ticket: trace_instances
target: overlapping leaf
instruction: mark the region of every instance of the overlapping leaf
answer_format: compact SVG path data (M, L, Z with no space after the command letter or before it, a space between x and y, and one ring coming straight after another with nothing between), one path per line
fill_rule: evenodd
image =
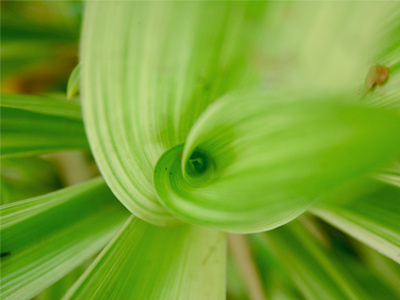
M398 284L398 278L400 278L400 265L386 257L381 255L377 252L368 246L359 243L358 248L361 257L365 263L366 268L368 268L371 273L375 273L383 284L385 285L387 290L391 291L395 296L391 298L400 298L400 287ZM376 296L379 297L379 295Z
M268 245L273 251L292 278L303 295L307 299L368 299L368 296L349 272L346 272L346 267L340 259L332 253L321 247L315 240L302 226L297 220L278 229L263 234L268 241Z
M32 297L65 275L101 249L112 237L127 217L128 213L112 194L102 179L97 179L78 186L65 189L46 195L35 198L6 205L1 208L1 251L2 255L1 262L2 275L1 280L1 293L2 299L23 299Z
M172 225L180 222L176 218L229 231L248 232L270 229L289 221L305 210L322 195L350 182L375 168L395 154L399 146L399 119L390 113L349 103L365 92L363 82L371 63L383 63L392 70L388 88L369 93L365 102L391 102L384 107L397 107L398 59L396 42L387 50L387 41L397 29L395 3L339 3L301 4L225 2L177 2L127 1L123 2L89 2L86 13L82 50L83 68L83 98L86 126L94 154L104 176L119 199L137 216L157 225ZM223 239L221 234L210 230L187 226L163 230L132 218L66 298L115 297L193 298L193 290L200 299L223 297ZM122 220L121 208L105 205L96 187L101 184L96 181L65 202L45 197L33 202L22 203L14 221L6 222L5 237L19 247L2 251L6 275L5 296L29 297L61 276L82 259L100 248ZM18 101L14 98L4 104L5 155L26 154L65 149L87 147L76 104ZM346 298L363 297L331 259L297 228L276 232L275 246L289 262L288 266L306 295ZM398 254L397 196L393 189L383 195L385 204L379 207L376 202L337 204L327 203L314 211L338 226L343 226L366 243L373 245L392 258ZM288 89L278 97L262 96L248 91L255 90ZM49 247L36 251L35 233L50 239ZM50 233L40 232L39 219L56 224ZM9 228L26 229L32 236L12 235ZM246 90L240 95L221 96L238 89ZM332 90L346 95L331 99ZM67 223L56 223L61 214L67 218ZM72 229L87 225L77 234L72 234ZM386 57L383 61L371 61L371 57ZM68 243L75 243L72 247L57 251ZM316 259L321 265L308 264ZM379 33L384 27L388 36ZM379 55L383 47L386 56ZM160 157L153 181L154 169ZM76 253L85 247L83 255Z
M132 216L114 239L100 255L89 269L82 276L63 299L84 299L103 298L112 299L193 299L225 299L225 285L226 245L224 233L188 225L171 228L157 227L146 223Z
M178 223L157 201L152 183L153 169L160 155L174 145L183 143L193 123L209 103L225 92L253 82L246 63L251 52L249 45L261 20L266 3L223 2L90 2L87 7L83 33L82 58L82 87L85 123L96 160L112 190L127 207L138 216L149 222L160 225Z
M45 97L17 95L2 95L1 104L1 126L2 130L1 141L1 156L4 157L27 155L65 150L78 149L88 149L88 145L84 128L80 115L80 108L79 104Z
M351 201L331 201L328 203L324 203L312 210L316 215L357 239L374 249L400 263L400 220L399 222L400 210L399 200L400 198L400 190L396 187L384 186L378 190L367 195L363 195Z

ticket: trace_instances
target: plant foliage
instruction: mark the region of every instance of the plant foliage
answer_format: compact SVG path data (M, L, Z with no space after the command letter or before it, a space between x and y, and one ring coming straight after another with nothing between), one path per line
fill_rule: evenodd
M400 5L394 2L160 1L87 1L84 6L78 63L76 48L82 10L81 2L2 3L2 84L6 88L1 100L2 205L1 210L1 297L5 299L28 299L38 295L38 299L138 299L297 299L394 299L400 297L397 281L400 276L400 170ZM70 187L61 178L85 178L97 174L91 154L102 176ZM31 157L65 150L79 150L75 156L59 153L53 156Z

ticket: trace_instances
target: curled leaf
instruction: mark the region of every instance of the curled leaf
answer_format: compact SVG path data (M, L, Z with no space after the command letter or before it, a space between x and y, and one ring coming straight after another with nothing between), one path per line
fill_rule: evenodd
M400 118L387 112L337 101L303 100L282 100L283 97L249 95L245 96L233 95L222 98L210 106L192 128L184 145L172 148L161 157L155 169L154 183L160 200L174 215L185 221L209 226L223 230L237 232L254 232L272 229L294 219L322 196L352 181L380 165L397 152L400 145Z
M174 225L182 223L174 217L158 202L152 180L155 165L160 156L167 150L184 142L192 125L209 104L228 91L243 86L252 86L254 82L248 59L251 42L259 29L266 6L265 2L249 3L245 2L125 1L115 3L106 1L93 1L87 3L83 35L82 56L82 102L84 119L89 141L97 163L108 184L120 201L135 215L148 222L158 225Z
M162 226L181 224L180 220L204 224L228 231L249 232L272 228L292 219L309 207L316 197L369 171L392 155L388 143L392 142L396 125L391 124L392 115L386 121L383 113L355 107L342 104L312 107L315 104L279 104L284 98L273 101L278 108L268 109L263 102L271 102L250 96L229 104L210 105L223 96L236 91L287 91L299 99L311 93L320 93L322 101L334 93L342 93L355 100L364 86L369 61L385 48L387 39L380 31L387 31L390 38L397 4L327 2L307 4L255 1L128 1L112 2L93 1L87 3L81 51L82 65L82 99L85 127L94 156L102 174L115 195L133 214L150 223ZM273 130L266 120L282 121L286 133L274 135L255 146L258 138ZM200 142L199 129L207 127L199 119L225 120ZM320 156L330 164L337 163L337 169L322 171L318 167ZM375 61L390 68L390 81L385 87L393 86L393 63ZM183 173L169 183L170 168ZM338 112L346 116L346 124L335 117ZM179 205L169 198L176 192L172 199L185 198ZM155 177L153 183L154 168L162 155ZM210 144L205 147L201 143L208 139ZM240 172L254 174L243 177ZM349 162L349 171L343 166ZM182 151L182 164L178 157ZM240 134L234 131L240 127Z

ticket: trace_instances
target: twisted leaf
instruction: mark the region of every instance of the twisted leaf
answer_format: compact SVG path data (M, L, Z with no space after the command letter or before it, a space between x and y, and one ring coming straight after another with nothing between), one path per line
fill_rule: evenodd
M393 156L398 146L399 121L392 114L344 103L360 99L370 61L385 49L388 37L394 37L392 22L383 22L388 26L387 35L380 32L382 19L392 19L395 3L314 3L305 5L261 2L154 2L143 2L89 2L86 10L82 48L82 93L85 125L96 160L107 182L120 201L135 215L150 223L158 225L175 225L182 220L229 231L250 232L270 229L290 221L309 207L318 197L352 181L375 168ZM280 95L274 99L257 96L253 90ZM242 97L232 96L237 89L243 91ZM181 165L178 157L183 152Z
M210 226L227 231L244 232L252 232L268 230L283 224L296 217L323 195L357 178L386 161L391 156L399 152L400 142L400 118L386 112L341 102L339 97L336 101L307 100L285 101L284 97L262 96L228 96L212 104L203 114L193 127L184 146L175 147L162 156L156 168L154 182L160 199L174 214L186 221Z

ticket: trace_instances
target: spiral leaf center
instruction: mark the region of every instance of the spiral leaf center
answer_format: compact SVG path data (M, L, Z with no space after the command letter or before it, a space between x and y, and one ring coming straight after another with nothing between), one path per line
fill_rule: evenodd
M191 184L197 186L202 185L209 182L213 178L215 166L212 157L205 152L197 148L191 155L187 162L183 162L185 167L183 176L186 181Z

